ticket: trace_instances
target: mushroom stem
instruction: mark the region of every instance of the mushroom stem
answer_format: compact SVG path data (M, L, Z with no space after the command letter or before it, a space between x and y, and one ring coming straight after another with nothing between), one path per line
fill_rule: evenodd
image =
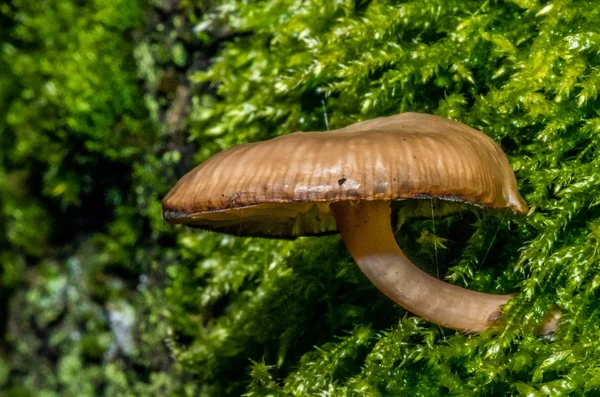
M362 271L378 289L407 310L429 321L445 327L467 332L477 333L482 332L492 326L501 316L501 308L511 299L513 295L494 295L468 290L442 281L427 274L412 263L403 253L395 241L390 220L391 209L389 201L363 201L359 202L339 202L331 204L338 228L349 251Z

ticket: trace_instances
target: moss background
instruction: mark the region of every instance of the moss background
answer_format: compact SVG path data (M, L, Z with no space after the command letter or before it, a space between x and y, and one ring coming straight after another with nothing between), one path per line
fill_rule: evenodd
M315 0L226 1L194 0L10 0L0 3L0 396L287 396L600 395L600 251L600 5L599 1ZM197 163L226 147L295 131L325 129L325 113L332 129L360 120L405 111L434 113L469 124L494 138L506 150L532 214L526 217L498 216L480 211L444 219L413 219L403 225L397 237L415 261L456 284L482 291L520 294L507 308L506 324L481 336L465 336L412 317L383 297L355 267L338 236L281 241L239 238L169 226L160 219L160 200L179 177ZM534 329L555 304L564 311L559 331L551 338L536 337Z

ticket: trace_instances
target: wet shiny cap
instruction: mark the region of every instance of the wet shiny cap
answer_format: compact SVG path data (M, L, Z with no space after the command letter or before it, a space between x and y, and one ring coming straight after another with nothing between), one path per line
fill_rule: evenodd
M528 209L517 189L515 176L504 153L494 141L483 133L461 123L428 114L404 113L397 115L360 122L341 129L322 132L298 132L261 142L240 145L218 153L183 176L163 200L163 218L170 223L179 223L236 235L290 238L336 232L336 224L329 207L330 203L341 201L402 200L426 198L435 198L496 209L507 208L524 215Z

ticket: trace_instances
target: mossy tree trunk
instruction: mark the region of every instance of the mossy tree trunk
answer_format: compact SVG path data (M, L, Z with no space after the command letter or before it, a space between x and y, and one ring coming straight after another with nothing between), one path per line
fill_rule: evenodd
M596 1L359 1L277 0L254 3L235 1L143 2L96 0L90 2L13 0L0 4L0 269L1 307L9 308L0 355L0 394L15 395L237 395L476 395L596 393L600 368L598 274L600 163L598 153L600 65L600 7ZM410 315L378 293L355 266L339 237L277 241L239 238L169 227L160 220L160 199L184 171L222 149L295 131L341 127L356 121L405 111L429 112L457 120L487 133L505 149L531 211L527 217L498 217L482 211L441 219L401 219L400 245L411 260L459 286L490 293L517 293L501 326L480 336L468 336L434 326ZM564 312L559 330L551 339L534 334L545 314L557 305Z

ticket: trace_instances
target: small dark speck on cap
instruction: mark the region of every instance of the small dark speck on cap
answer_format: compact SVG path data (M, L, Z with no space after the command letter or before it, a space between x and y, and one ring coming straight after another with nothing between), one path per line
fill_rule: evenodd
M338 183L340 186L344 184L347 179L345 178L340 178L339 180L338 178Z

